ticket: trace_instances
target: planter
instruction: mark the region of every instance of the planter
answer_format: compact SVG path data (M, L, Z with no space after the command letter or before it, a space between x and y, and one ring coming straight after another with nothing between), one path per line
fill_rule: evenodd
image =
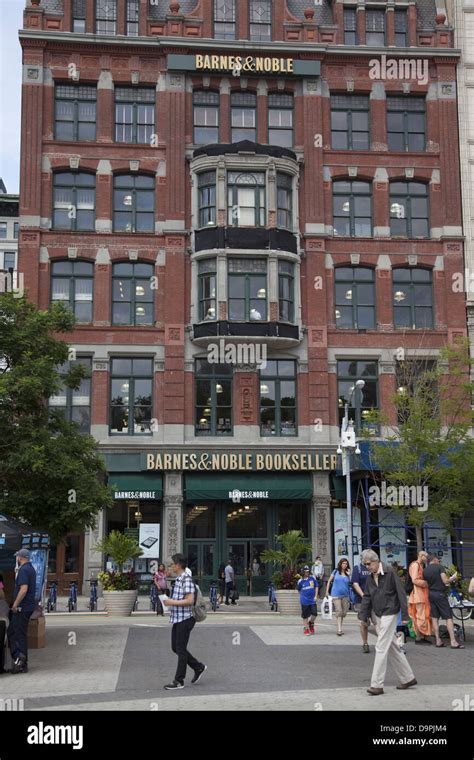
M276 597L278 605L278 612L282 614L301 616L301 609L299 593L297 590L276 590Z
M125 617L131 615L137 596L137 590L121 591L105 591L104 589L103 594L105 608L109 616L116 616Z

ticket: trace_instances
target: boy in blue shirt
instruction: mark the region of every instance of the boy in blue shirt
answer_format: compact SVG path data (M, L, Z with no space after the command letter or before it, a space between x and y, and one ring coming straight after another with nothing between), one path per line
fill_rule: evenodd
M297 588L300 594L300 601L302 609L302 616L304 623L304 635L310 635L315 633L314 626L314 622L317 615L317 599L318 583L315 577L311 575L309 566L303 567L303 577L298 581Z

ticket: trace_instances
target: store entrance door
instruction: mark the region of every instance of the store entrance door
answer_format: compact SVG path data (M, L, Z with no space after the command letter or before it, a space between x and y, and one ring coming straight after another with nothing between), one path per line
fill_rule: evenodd
M187 542L187 551L188 565L192 572L193 578L199 586L203 594L209 591L210 584L213 580L217 580L217 570L215 546L215 542L198 541L200 542Z
M227 556L231 558L232 564L234 570L236 585L239 593L246 595L266 595L268 588L268 577L266 567L261 558L261 553L269 547L267 541L245 540L247 541L227 541Z

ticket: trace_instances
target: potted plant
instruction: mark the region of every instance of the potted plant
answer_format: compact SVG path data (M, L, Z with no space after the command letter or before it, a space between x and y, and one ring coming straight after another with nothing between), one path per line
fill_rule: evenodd
M276 536L276 542L281 545L281 550L267 550L261 554L262 561L273 563L278 569L271 578L276 588L276 595L279 613L287 614L298 614L300 610L299 594L296 588L297 581L301 578L298 572L298 567L302 560L308 558L312 545L305 541L303 532L299 530L292 530Z
M114 530L105 538L96 545L95 550L105 554L118 566L118 571L103 571L98 574L98 580L102 584L105 608L109 615L118 616L130 616L136 602L138 585L138 580L133 572L123 572L123 565L129 560L137 558L144 553L134 539L118 531Z

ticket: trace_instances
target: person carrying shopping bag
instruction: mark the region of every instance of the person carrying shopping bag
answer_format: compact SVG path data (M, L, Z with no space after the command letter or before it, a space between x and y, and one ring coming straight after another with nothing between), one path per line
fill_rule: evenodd
M346 558L342 558L339 562L337 568L334 570L329 579L326 595L332 597L337 623L337 636L343 636L342 626L343 620L346 617L349 610L349 599L350 579L351 579L349 562Z

